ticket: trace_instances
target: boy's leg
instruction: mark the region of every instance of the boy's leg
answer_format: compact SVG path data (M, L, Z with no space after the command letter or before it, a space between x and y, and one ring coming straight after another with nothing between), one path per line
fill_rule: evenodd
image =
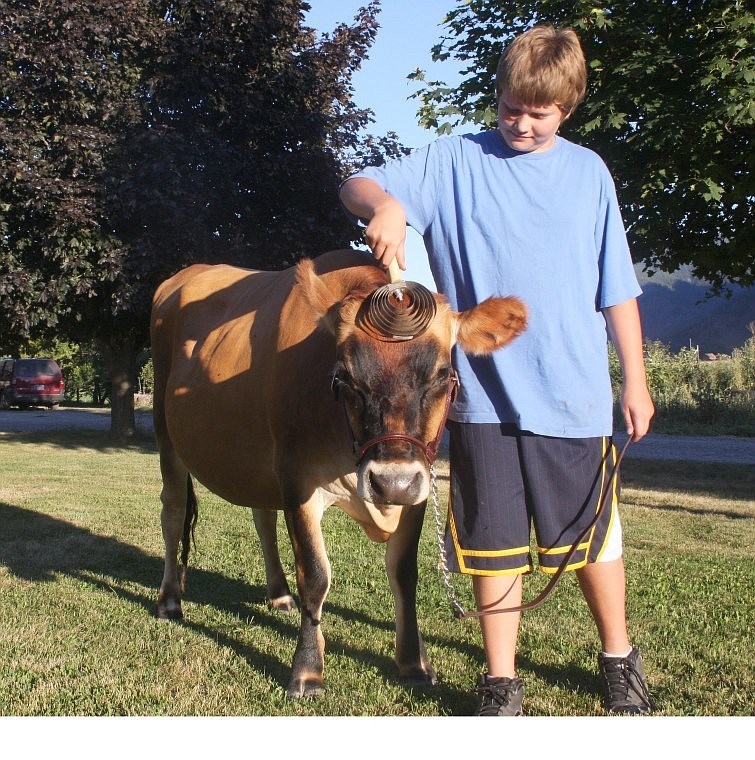
M489 676L515 678L515 658L521 612L490 614L479 618ZM473 587L478 611L515 607L521 605L522 595L522 575L518 574L513 576L473 576Z
M610 654L625 655L631 647L627 633L625 601L625 576L623 560L619 558L611 561L591 563L576 571L581 589L596 624L604 652Z
M521 605L522 589L522 573L531 571L530 548L530 527L519 455L518 432L514 427L495 424L473 424L449 423L451 476L450 481L450 510L446 536L446 550L451 570L470 574L478 610L515 607ZM488 675L496 677L512 677L520 613L500 613L479 618L487 657Z
M562 439L533 436L522 441L526 449L527 484L532 495L534 519L541 564L548 572L555 572L573 541L582 536L598 510L602 507L600 519L590 530L571 561L579 580L582 591L596 624L605 652L625 654L630 646L627 636L625 602L625 578L621 544L622 534L618 510L618 487L614 474L615 450L609 438Z
M653 711L653 704L649 694L642 659L639 651L631 645L627 634L625 600L625 574L623 561L620 557L609 561L591 563L576 571L579 583L597 627L603 650L598 659L604 690L604 705L607 712L638 714Z
M526 454L526 481L531 495L541 564L553 573L565 551L578 536L582 535L586 525L604 500L610 499L590 533L591 538L582 552L578 551L573 560L582 591L595 621L604 651L597 657L603 681L606 710L617 713L642 713L652 709L640 654L628 640L625 601L626 597L624 565L621 556L621 526L618 513L618 484L612 477L616 455L610 440L605 438L561 439L535 436L521 438Z

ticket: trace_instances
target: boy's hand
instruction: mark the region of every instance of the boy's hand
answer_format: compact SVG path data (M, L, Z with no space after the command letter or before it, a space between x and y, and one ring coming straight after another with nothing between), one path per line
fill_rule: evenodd
M646 435L655 410L647 385L643 354L642 333L636 297L603 310L611 338L616 348L622 369L623 381L621 400L621 408L626 425L627 432L631 440L636 442Z
M638 441L648 433L650 423L655 411L654 406L645 382L635 387L625 383L622 390L621 403L621 409L625 421L627 433L633 442Z
M377 258L386 269L391 262L395 258L401 270L406 270L405 258L406 218L402 205L395 199L387 194L384 199L375 207L373 215L365 231L365 240Z
M405 259L406 217L402 204L383 190L374 180L362 177L357 177L346 180L341 187L340 198L347 209L357 216L368 221L365 236L366 241L376 257L386 269L395 258L401 270L406 270Z

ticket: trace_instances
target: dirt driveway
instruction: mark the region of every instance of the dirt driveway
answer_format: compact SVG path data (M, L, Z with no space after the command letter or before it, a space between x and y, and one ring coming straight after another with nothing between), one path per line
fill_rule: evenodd
M37 432L49 430L81 429L88 430L101 430L106 431L110 429L110 408L79 408L61 407L56 410L35 407L28 409L20 409L0 410L0 432ZM137 430L152 431L152 419L150 411L137 411L136 416Z
M628 458L707 462L714 463L747 464L755 465L755 438L728 436L681 436L656 433L650 433L640 441L630 445L625 456ZM623 445L626 440L626 434L618 433L614 436L617 447Z
M681 436L651 433L640 442L630 445L625 457L635 458L746 464L755 465L755 438L735 437L713 437ZM54 411L38 408L23 410L0 410L0 432L27 432L68 429L108 430L110 426L110 409L87 409L62 407ZM151 411L136 411L138 431L150 432L152 428ZM622 446L627 437L622 432L615 435L617 446Z

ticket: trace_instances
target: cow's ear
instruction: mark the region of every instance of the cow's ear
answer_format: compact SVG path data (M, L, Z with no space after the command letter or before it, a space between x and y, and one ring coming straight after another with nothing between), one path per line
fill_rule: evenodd
M508 344L524 331L527 321L527 308L521 300L515 297L491 297L473 308L458 314L457 335L457 343L465 353L475 355L486 355Z
M297 264L296 279L302 289L305 297L316 314L319 321L329 331L335 333L339 307L341 302L330 290L316 273L314 262L310 259L304 259Z

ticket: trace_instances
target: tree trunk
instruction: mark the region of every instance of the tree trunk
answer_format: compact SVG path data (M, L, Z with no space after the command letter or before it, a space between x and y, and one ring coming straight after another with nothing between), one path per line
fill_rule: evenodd
M135 435L134 388L136 374L136 352L132 343L127 342L116 345L112 345L101 343L100 348L107 366L112 388L111 399L111 418L110 437L114 442L125 443Z

